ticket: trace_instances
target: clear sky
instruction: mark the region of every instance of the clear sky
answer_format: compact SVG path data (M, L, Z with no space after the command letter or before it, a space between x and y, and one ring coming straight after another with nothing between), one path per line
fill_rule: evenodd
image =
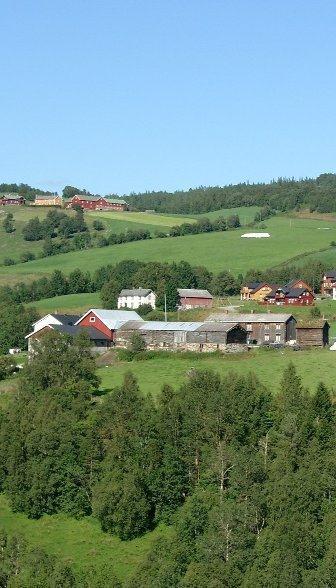
M98 193L174 189L250 181L268 180L280 176L292 177L315 176L322 172L335 171L336 141L335 109L336 105L336 2L325 0L50 0L0 0L0 72L0 111L1 115L0 181L23 182L55 191L67 184L83 187Z

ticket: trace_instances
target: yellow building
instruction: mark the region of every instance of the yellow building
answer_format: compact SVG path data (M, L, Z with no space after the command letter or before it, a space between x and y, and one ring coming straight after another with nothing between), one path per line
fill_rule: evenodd
M262 302L265 298L273 289L272 285L268 284L264 282L251 282L253 283L248 283L242 286L241 291L241 300L253 300L258 302Z
M36 195L35 198L35 203L34 201L35 206L62 206L63 204L63 197L56 194L47 194L45 195Z

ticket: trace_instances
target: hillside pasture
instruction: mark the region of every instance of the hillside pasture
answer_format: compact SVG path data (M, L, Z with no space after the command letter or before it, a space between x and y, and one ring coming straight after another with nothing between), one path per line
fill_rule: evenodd
M55 269L61 268L66 274L76 268L92 271L103 265L113 264L126 259L137 259L143 261L177 262L183 260L195 265L204 265L212 271L217 272L226 269L237 275L252 268L263 269L286 262L293 257L328 247L331 241L336 239L336 225L318 220L294 219L280 216L269 219L265 224L272 237L265 239L244 239L240 237L245 230L241 228L225 232L218 232L172 238L151 239L147 241L133 242L101 248L95 248L63 254L5 268L0 267L0 283L12 283L23 280L29 280L49 274Z
M99 292L92 293L88 293L72 294L43 299L39 301L28 303L27 306L36 308L38 312L42 315L55 312L62 313L80 313L84 312L90 308L98 308L102 306Z
M98 521L91 517L86 517L79 520L63 515L44 516L37 520L33 520L21 513L14 513L11 509L5 495L0 495L0 512L1 528L10 534L19 534L26 538L30 546L43 549L48 553L61 559L64 563L72 566L74 570L82 572L89 567L99 569L106 563L113 564L115 573L120 581L125 581L130 576L145 557L153 542L160 537L168 534L170 529L161 526L139 538L129 541L122 541L116 537L102 532Z
M195 357L185 356L181 353L174 356L162 353L160 357L143 361L118 362L109 367L102 367L97 370L98 375L102 378L102 388L108 390L121 384L126 373L130 370L138 379L140 390L145 394L150 393L155 397L159 395L163 384L169 384L174 387L180 386L185 380L190 369L213 370L224 376L233 371L243 375L249 372L255 372L260 381L274 394L279 388L283 370L293 361L306 387L312 392L321 380L332 389L335 387L336 369L336 353L329 350L316 348L311 350L295 351L288 349L279 350L267 349L256 349L245 353L222 355L210 355Z

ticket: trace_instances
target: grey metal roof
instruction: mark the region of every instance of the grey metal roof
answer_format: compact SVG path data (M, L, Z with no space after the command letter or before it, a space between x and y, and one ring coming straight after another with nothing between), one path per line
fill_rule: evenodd
M124 289L120 292L119 296L139 296L144 297L151 293L153 291L150 289L138 288L136 289Z
M75 336L83 332L88 334L91 340L110 340L110 338L103 333L97 329L93 327L83 327L71 325L51 325L52 329L58 332L67 334L71 336Z
M113 330L118 328L122 325L130 320L135 320L142 321L143 319L135 311L127 310L117 310L95 309L91 309L78 320L83 320L82 319L91 312L93 312L109 329Z
M197 322L178 322L148 321L144 321L144 323L139 327L141 331L196 331L203 323Z
M294 316L290 314L280 313L267 313L246 313L242 314L234 313L236 314L227 313L210 315L207 319L207 321L214 322L223 322L230 323L228 322L247 323L285 323Z
M129 330L135 330L141 328L143 325L144 321L140 320L131 320L122 324L120 328L122 331Z
M67 325L73 325L79 320L80 316L80 315L61 314L55 313L50 313L53 317L60 321L62 324Z
M183 297L190 298L194 297L199 298L208 298L212 299L213 298L209 291L204 289L177 289L178 293L180 297L185 298Z
M236 322L225 323L221 322L211 323L213 322L205 322L198 327L197 331L202 332L227 332L231 330L233 328L238 326L242 329L244 328Z

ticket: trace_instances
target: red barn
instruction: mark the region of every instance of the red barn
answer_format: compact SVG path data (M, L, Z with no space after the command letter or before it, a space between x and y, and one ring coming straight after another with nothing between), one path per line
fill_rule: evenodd
M75 324L76 326L87 327L93 327L102 333L110 339L110 341L114 341L114 332L125 323L131 320L134 321L142 321L141 317L134 311L109 310L101 309L89 309Z
M70 201L68 206L71 208L75 206L79 206L86 210L107 210L124 211L128 209L128 206L125 200L118 198L103 197L97 196L79 195L75 195Z
M181 309L200 308L212 308L213 297L207 290L193 289L178 289L179 305Z
M4 194L0 195L0 205L24 205L25 203L25 198L21 196L18 194Z

